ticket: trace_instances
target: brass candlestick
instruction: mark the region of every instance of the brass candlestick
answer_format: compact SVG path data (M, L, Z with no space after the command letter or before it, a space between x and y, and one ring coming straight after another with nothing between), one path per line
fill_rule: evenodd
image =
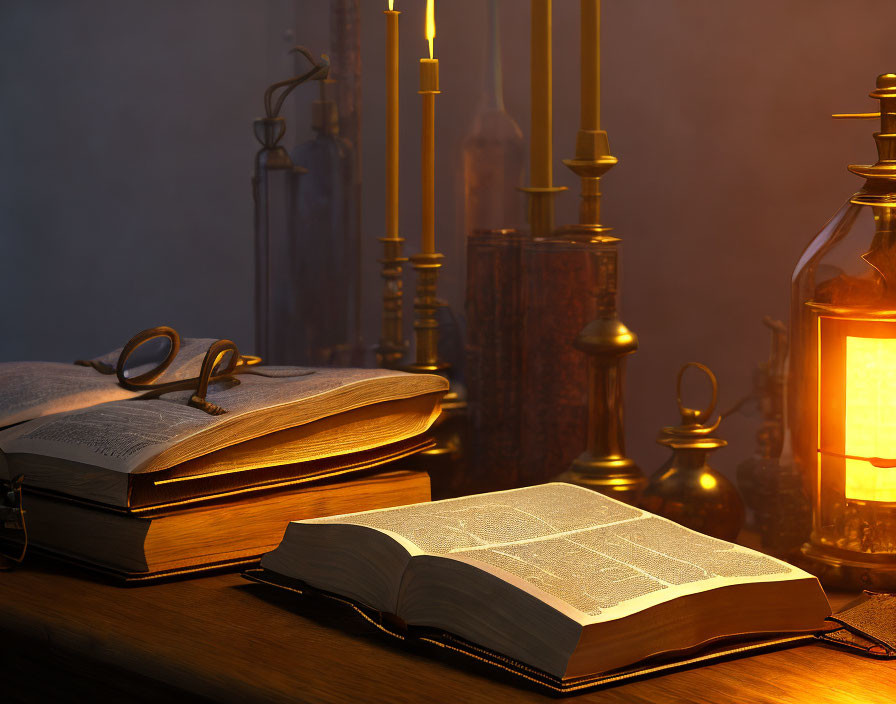
M560 478L634 504L646 484L646 478L636 464L625 455L623 394L625 357L638 349L638 338L619 320L617 299L618 279L618 238L609 235L610 229L600 224L600 178L618 162L610 153L606 131L590 128L599 124L599 0L582 0L582 127L577 134L575 158L563 161L581 180L580 223L560 229L559 234L567 239L593 244L593 256L597 257L597 276L593 292L597 299L597 316L582 329L574 343L575 347L588 355L588 419L587 448Z

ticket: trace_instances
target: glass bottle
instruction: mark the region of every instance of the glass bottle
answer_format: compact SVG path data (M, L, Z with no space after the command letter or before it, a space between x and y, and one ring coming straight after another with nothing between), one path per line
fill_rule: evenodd
M463 141L460 175L462 200L461 227L449 250L445 268L446 288L453 308L462 300L465 276L466 240L476 231L494 231L520 226L523 213L523 195L517 188L522 185L525 166L526 150L520 127L504 107L501 55L497 0L488 0L488 32L486 69L483 76L483 87L478 109L469 132Z
M803 252L792 277L791 338L787 400L787 418L794 462L801 474L812 503L812 528L808 543L802 547L810 568L830 585L896 588L896 73L878 76L877 87L869 96L881 101L880 113L839 116L880 119L881 130L874 134L880 159L873 165L851 165L848 170L867 179L863 187L849 198Z
M298 318L297 304L300 299L297 279L292 268L296 256L292 221L293 203L300 178L304 170L294 165L287 152L279 143L286 131L286 123L283 117L270 117L256 120L254 125L256 137L263 147L256 154L252 181L255 210L255 352L267 364L293 364L299 362L295 356L296 343L294 321Z
M293 211L295 250L293 263L298 284L297 317L295 323L296 356L298 363L316 366L346 366L353 363L354 344L356 340L357 288L359 260L357 248L353 243L347 188L351 154L347 144L340 136L338 110L330 94L333 81L320 81L320 99L312 103L312 126L316 136L293 149L290 160L308 169L299 184Z
M309 80L324 80L330 68L325 56L318 63L304 47L295 47L297 55L306 59L311 66L306 72L268 86L264 94L265 117L254 121L254 133L261 146L255 157L252 181L254 208L255 246L255 352L268 364L300 364L296 322L303 315L299 307L302 301L301 281L296 275L295 266L298 256L296 236L296 221L298 189L305 170L295 164L281 142L286 132L286 121L280 114L286 97L301 84Z

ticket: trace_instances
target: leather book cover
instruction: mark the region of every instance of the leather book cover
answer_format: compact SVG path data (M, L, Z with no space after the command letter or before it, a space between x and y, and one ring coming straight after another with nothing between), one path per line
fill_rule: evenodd
M742 657L770 650L787 648L820 641L839 647L845 647L875 657L896 658L896 648L881 649L880 630L892 637L895 620L876 626L869 607L864 607L860 617L865 628L876 632L872 635L846 623L857 620L849 616L855 602L829 620L830 628L818 633L751 636L723 639L688 651L662 655L612 671L568 679L562 679L448 633L430 628L407 626L391 615L382 613L339 595L315 589L302 582L260 568L244 571L243 578L304 596L323 598L338 602L351 609L381 631L412 646L455 654L466 661L473 660L485 666L498 669L557 693L568 694L618 683L637 678L658 675L675 669L699 666L723 659ZM896 595L890 597L885 617L896 616ZM877 616L881 616L883 607L878 602L873 609Z

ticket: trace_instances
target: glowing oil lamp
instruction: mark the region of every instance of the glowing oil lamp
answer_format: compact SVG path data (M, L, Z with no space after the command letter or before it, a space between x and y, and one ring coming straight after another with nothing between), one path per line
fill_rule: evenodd
M849 170L867 180L860 191L850 197L805 250L795 270L792 281L791 346L788 397L788 421L795 462L805 479L812 501L812 533L803 551L809 567L828 585L896 590L896 74L879 75L876 89L870 95L881 102L880 112L834 116L846 118L880 118L881 130L874 134L880 159L873 165L850 165Z

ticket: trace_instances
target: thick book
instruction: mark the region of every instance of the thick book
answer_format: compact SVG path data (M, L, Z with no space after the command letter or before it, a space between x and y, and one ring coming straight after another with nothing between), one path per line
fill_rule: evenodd
M821 629L831 610L816 578L780 560L704 535L578 486L557 483L397 508L291 522L278 548L262 557L261 569L253 578L281 585L295 584L337 596L379 615L394 629L425 629L428 640L488 660L513 664L517 671L530 671L561 689L657 659L693 660L700 649L731 650L733 641L748 649L770 642L795 642Z
M128 582L136 582L215 569L245 567L256 564L260 555L276 547L288 522L298 517L310 517L401 505L430 500L429 475L423 471L393 467L356 474L347 479L301 483L281 489L226 495L178 504L118 512L40 492L27 493L23 501L30 545L58 557L75 562Z
M209 386L206 399L225 411L217 416L189 405L191 390L169 392L153 399L132 398L88 405L85 397L80 408L38 417L0 431L1 474L13 478L23 474L25 490L38 490L118 509L135 509L325 477L367 467L420 451L423 436L439 413L447 383L442 377L373 369L315 369L259 366ZM11 393L10 389L0 386L0 398Z

